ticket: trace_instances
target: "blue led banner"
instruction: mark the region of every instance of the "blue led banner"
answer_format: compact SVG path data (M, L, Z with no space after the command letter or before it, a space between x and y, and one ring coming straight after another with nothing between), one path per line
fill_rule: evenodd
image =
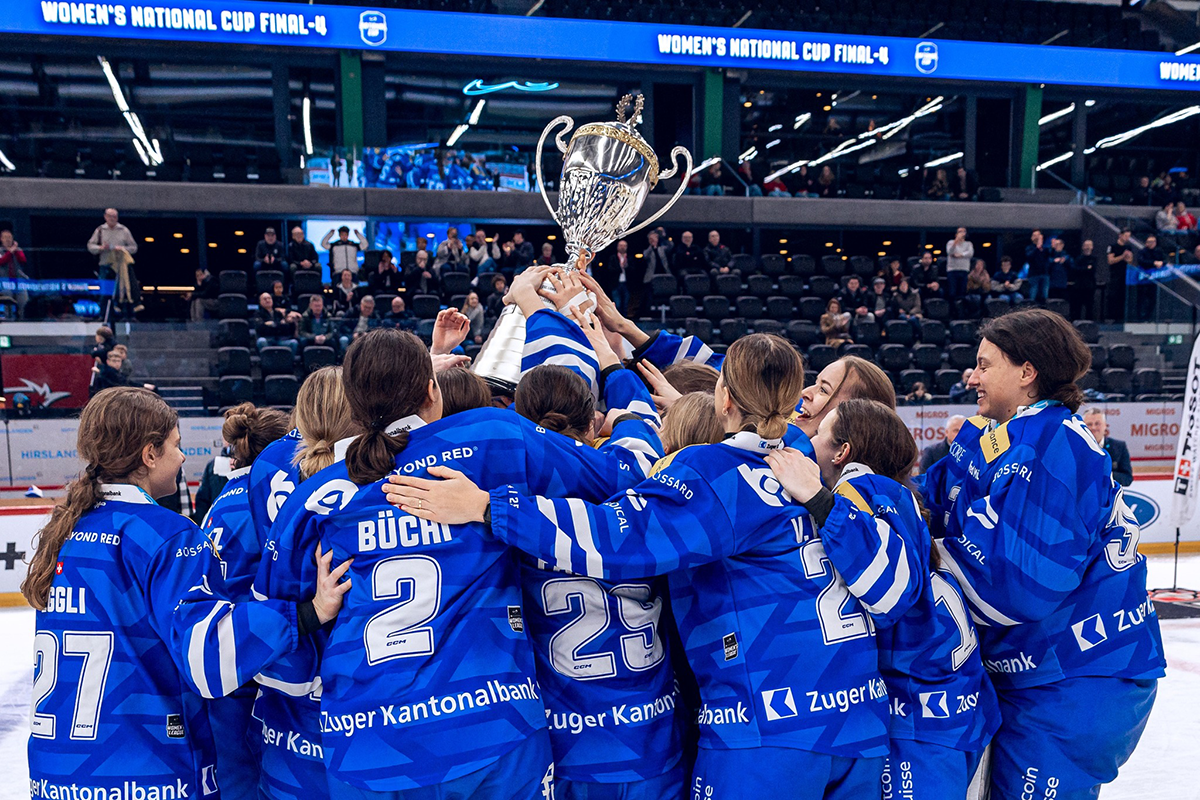
M884 37L539 18L222 0L156 0L153 4L56 0L6 0L0 33L71 35L141 40L372 50L706 67L755 68L824 73L1016 83L1042 83L1146 89L1200 90L1200 54L1181 56L1160 53L958 41L930 41Z

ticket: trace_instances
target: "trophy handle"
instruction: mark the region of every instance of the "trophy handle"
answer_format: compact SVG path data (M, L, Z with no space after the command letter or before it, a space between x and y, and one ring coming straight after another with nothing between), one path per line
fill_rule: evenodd
M674 176L678 168L678 158L682 154L686 169L683 175L680 185L670 200L657 212L639 224L617 235L618 239L623 238L650 225L661 217L676 203L686 190L692 171L693 161L690 152L682 146L676 146L671 152L672 168L660 174L660 179L665 179Z
M540 135L537 145L535 159L535 170L540 193L552 219L558 222L557 215L547 196L542 169L542 158L545 139L552 129L561 124L565 124L565 128L556 135L555 142L560 152L565 153L568 145L563 141L563 136L570 131L574 124L574 120L569 116L564 115L556 118L549 123Z

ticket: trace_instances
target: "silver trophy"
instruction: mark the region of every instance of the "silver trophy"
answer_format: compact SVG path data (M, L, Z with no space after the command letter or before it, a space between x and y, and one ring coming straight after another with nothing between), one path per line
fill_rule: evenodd
M554 265L566 271L587 267L598 252L610 244L657 221L678 201L687 187L692 168L692 155L680 145L671 150L672 169L662 173L655 153L635 128L643 107L643 96L625 95L616 106L617 121L582 125L566 143L563 138L575 124L571 116L559 116L548 124L538 140L535 166L539 188L551 216L564 231L567 254L566 263ZM507 305L471 369L493 387L511 393L519 382L525 337L525 317L515 305ZM542 170L543 145L551 130L565 124L554 140L564 159L559 185L559 209L555 211L546 193ZM642 223L628 227L659 180L676 175L680 155L685 165L680 185L668 203Z

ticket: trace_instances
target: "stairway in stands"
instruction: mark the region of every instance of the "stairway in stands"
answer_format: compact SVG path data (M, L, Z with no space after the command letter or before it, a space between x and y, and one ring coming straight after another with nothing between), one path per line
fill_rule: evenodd
M206 392L214 396L218 385L215 373L217 353L211 342L217 326L215 322L206 322L202 326L196 323L135 323L126 340L134 366L133 381L155 384L164 399L182 415L197 416L209 413L205 403Z

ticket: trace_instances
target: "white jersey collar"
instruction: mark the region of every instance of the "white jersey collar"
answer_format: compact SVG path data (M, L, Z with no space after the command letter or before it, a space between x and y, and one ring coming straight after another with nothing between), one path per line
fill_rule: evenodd
M138 504L155 504L154 499L140 487L130 484L114 484L104 483L100 485L101 500Z
M230 471L226 477L230 480L249 474L251 467L247 466Z
M785 446L782 438L765 439L752 431L741 431L727 436L722 443L738 449L754 452L764 453L773 450L781 449Z
M852 479L866 475L871 475L875 474L871 468L859 462L850 462L843 470L841 475L834 487L834 491L844 483Z
M402 432L414 430L428 424L415 413L390 423L385 427L385 432L392 437ZM349 445L358 438L358 434L338 441L334 445L334 453L335 461L344 461Z

